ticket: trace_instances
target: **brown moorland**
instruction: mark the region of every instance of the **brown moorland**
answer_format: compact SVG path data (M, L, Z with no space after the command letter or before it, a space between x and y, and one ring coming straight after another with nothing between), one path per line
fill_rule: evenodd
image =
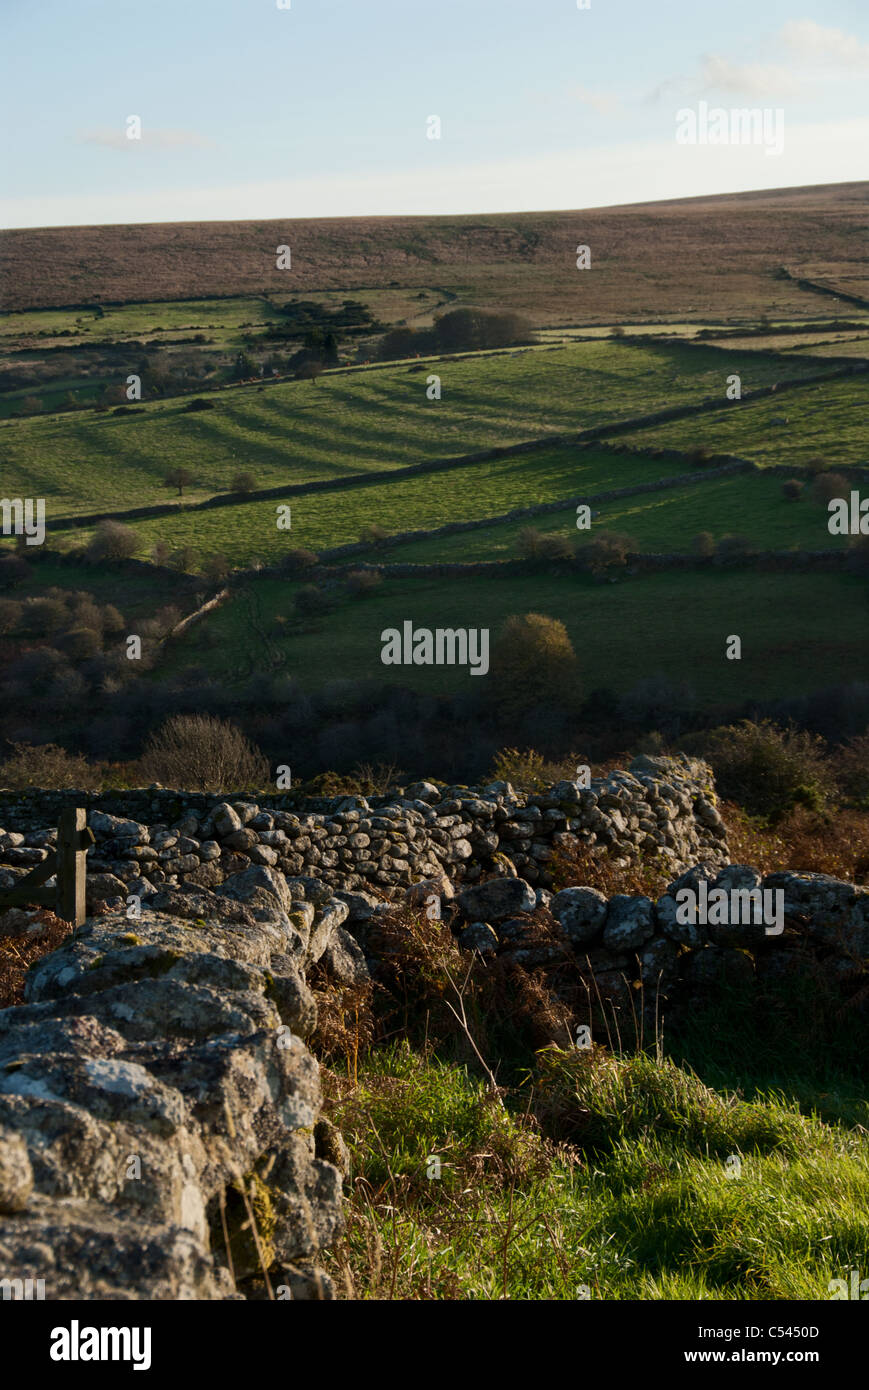
M263 293L281 296L302 292L405 286L436 287L465 301L523 311L539 326L661 320L755 319L759 316L830 317L837 288L869 299L866 245L869 181L724 195L589 210L446 217L385 217L126 225L9 230L0 236L0 282L5 310ZM576 248L580 243L591 246L592 273L576 271ZM276 247L292 246L292 269L276 269Z

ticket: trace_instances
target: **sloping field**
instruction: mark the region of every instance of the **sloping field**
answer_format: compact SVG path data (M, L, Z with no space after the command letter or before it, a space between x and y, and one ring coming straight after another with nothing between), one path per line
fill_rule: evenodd
M779 397L762 400L744 409L712 412L707 415L639 430L631 435L631 443L639 446L689 449L703 446L713 452L735 453L763 464L802 465L819 456L830 466L869 464L869 377L859 376L811 385Z
M729 195L581 211L436 218L374 218L106 226L17 230L4 233L0 245L0 279L3 307L13 309L110 302L341 289L347 292L396 282L405 287L444 288L468 301L528 312L537 324L616 322L662 317L747 318L760 314L829 313L829 296L804 289L797 283L803 263L810 264L812 279L844 285L863 284L865 245L858 240L865 223L869 184L854 183ZM292 246L292 270L278 271L275 265L278 244ZM592 247L592 270L576 270L576 245ZM787 262L795 279L781 278L778 268Z
M61 515L116 510L170 500L163 486L168 470L185 466L195 479L185 495L195 501L229 489L235 472L251 470L260 489L392 468L594 426L718 396L724 398L727 374L741 369L745 389L817 372L817 364L795 360L792 368L752 354L743 360L716 349L654 344L645 346L606 341L444 360L423 366L403 364L370 371L334 373L312 382L281 382L268 387L242 386L210 395L214 410L189 414L186 397L158 402L124 415L90 412L7 421L0 426L3 495L45 496L50 514ZM425 383L430 373L441 375L442 400L429 402Z
M308 690L334 679L387 681L433 694L484 687L492 677L471 677L465 667L383 666L381 632L409 620L421 627L489 628L493 637L510 614L538 612L563 620L579 657L582 691L609 686L621 693L644 677L660 675L690 685L709 710L753 699L806 692L824 684L869 680L869 622L863 581L847 575L713 571L647 575L615 584L596 584L582 576L478 576L472 580L388 579L371 598L342 601L319 621L315 632L283 634L275 618L292 621L294 585L262 577L192 630L170 659L182 666L195 665L228 682L240 661L263 673L290 675ZM726 639L736 633L743 639L742 661L726 660ZM266 631L280 660L268 663L258 630Z
M827 509L809 500L808 493L796 503L783 498L781 476L738 474L598 504L592 532L602 527L629 536L638 552L690 552L697 533L708 532L717 540L727 535L740 535L762 550L828 550L846 546L847 538L829 535ZM493 525L471 533L443 536L392 547L377 557L385 562L434 563L444 561L519 559L519 535L526 527L572 539L578 535L574 508L547 515Z
M202 560L219 553L241 568L256 560L277 564L290 548L304 547L319 550L358 541L363 527L376 524L389 532L430 527L501 514L510 509L611 488L632 486L665 477L674 471L674 463L565 446L476 463L444 473L429 474L291 498L292 530L277 530L277 501L254 501L202 511L191 511L131 523L141 538L142 559L159 539L174 548L191 545Z

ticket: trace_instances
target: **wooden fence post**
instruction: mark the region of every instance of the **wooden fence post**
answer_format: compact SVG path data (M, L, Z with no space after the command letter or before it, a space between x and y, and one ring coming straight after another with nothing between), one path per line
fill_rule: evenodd
M86 916L86 856L88 844L93 842L93 834L86 829L86 812L84 808L65 807L60 812L58 831L56 893L57 915L78 927L84 923Z
M86 920L86 856L88 848L96 842L93 832L86 827L86 812L84 808L69 807L62 810L59 817L57 850L49 852L43 862L19 879L13 888L0 892L0 913L9 907L30 904L52 907L58 917L68 921L78 928ZM42 887L54 874L55 888Z

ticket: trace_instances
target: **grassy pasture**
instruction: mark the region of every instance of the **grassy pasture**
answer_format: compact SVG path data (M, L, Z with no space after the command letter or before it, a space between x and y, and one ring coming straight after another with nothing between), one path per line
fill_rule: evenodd
M4 495L44 496L55 515L107 510L167 501L162 482L170 467L187 466L197 480L187 495L194 501L227 489L236 470L252 470L262 488L390 468L609 422L724 393L732 359L715 350L655 346L647 348L602 341L543 351L474 356L413 371L407 364L322 378L320 382L284 382L266 388L244 385L213 394L214 411L186 413L186 397L145 405L142 412L124 417L96 412L8 421L0 427L0 455ZM743 370L745 387L767 385L783 376L781 365L756 358ZM442 376L442 400L428 401L425 384L430 371ZM792 376L811 373L812 365L795 362Z
M482 576L469 580L388 578L375 594L361 601L342 601L308 633L285 633L276 619L292 622L294 584L263 577L193 628L169 659L174 667L201 666L229 683L240 660L264 669L262 644L251 625L251 603L280 655L280 669L308 689L335 678L383 680L433 694L485 687L488 677L471 677L466 668L383 666L380 633L409 619L420 627L489 627L493 637L509 615L537 611L563 620L579 657L582 690L608 686L622 692L646 677L661 674L688 684L708 709L814 689L822 672L824 685L869 679L869 622L864 583L849 575L755 573L737 570L646 575L629 581L597 584L582 576ZM742 660L725 659L726 638L733 633L742 637Z
M0 346L7 349L16 344L32 346L57 340L83 346L96 346L107 340L150 338L202 332L227 342L240 341L242 325L262 327L280 318L260 296L239 296L225 299L158 301L106 306L101 317L86 305L64 309L29 310L0 315ZM74 338L59 338L67 329L74 334Z
M202 559L219 552L240 567L256 558L272 564L280 560L289 548L305 547L316 551L358 540L365 525L377 524L389 531L427 528L455 521L483 518L542 501L557 501L575 494L653 481L673 471L674 463L571 447L544 447L533 453L480 462L446 472L291 498L292 530L277 530L277 501L253 501L199 512L191 511L131 523L141 538L141 558L146 558L157 539L174 547L192 545ZM464 539L470 555L476 540L473 535Z
M827 529L828 511L805 497L795 504L781 497L782 478L739 473L682 487L599 504L591 532L600 527L630 535L640 551L690 551L693 539L700 531L708 531L717 539L729 534L740 534L762 549L833 549L845 544L846 538L831 536ZM518 536L525 526L571 538L577 535L574 508L548 515L498 524L479 531L412 542L382 553L388 562L426 562L518 558Z
M735 410L727 410L637 431L630 436L632 445L686 449L705 446L712 452L734 453L763 464L803 465L816 457L823 457L830 467L869 463L869 380L859 377L812 385ZM784 418L788 424L773 423Z

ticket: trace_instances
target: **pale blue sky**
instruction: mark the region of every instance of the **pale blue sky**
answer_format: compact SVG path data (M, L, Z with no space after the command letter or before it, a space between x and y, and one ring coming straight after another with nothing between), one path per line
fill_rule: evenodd
M869 177L869 5L866 0L592 0L588 11L569 0L297 0L283 11L275 0L0 0L3 144L0 225L13 226L205 219L482 212L585 207L668 197ZM703 101L720 107L770 107L784 111L785 150L771 157L760 147L681 147L674 138L677 110ZM426 120L436 114L443 124L440 141L426 139ZM142 141L126 139L127 118L141 117Z

